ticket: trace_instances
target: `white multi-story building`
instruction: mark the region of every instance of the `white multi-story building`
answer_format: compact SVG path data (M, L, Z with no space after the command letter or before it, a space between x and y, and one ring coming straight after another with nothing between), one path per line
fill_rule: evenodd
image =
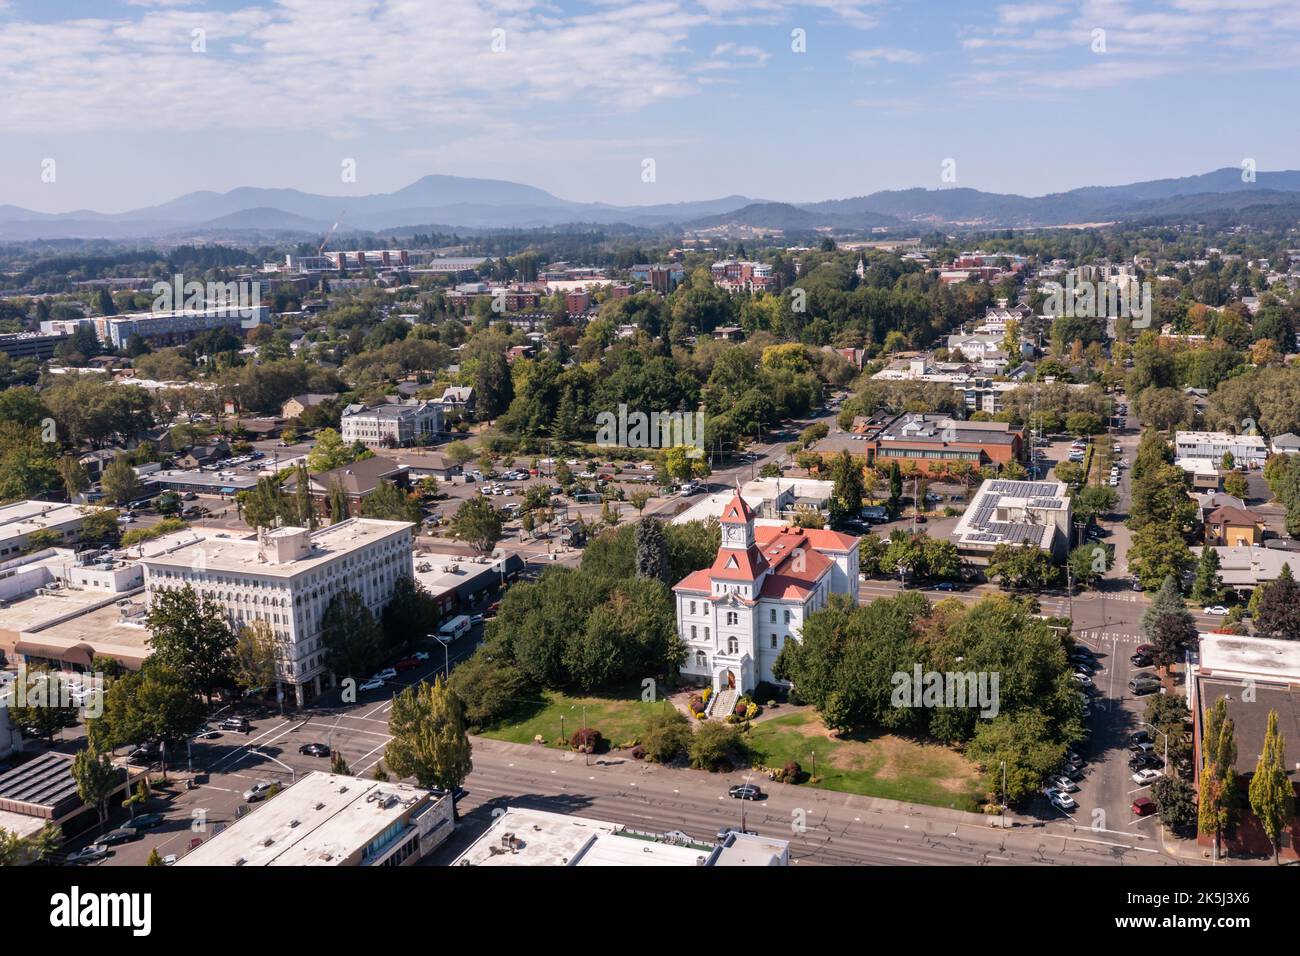
M797 640L808 616L826 605L832 593L856 595L858 587L858 538L832 531L779 525L756 525L755 514L738 492L724 509L720 518L722 542L713 565L688 575L674 587L678 632L688 648L682 673L695 680L710 680L715 694L713 701L734 699L734 692L752 690L760 681L777 682L771 670L786 641Z
M202 333L220 328L239 329L252 328L269 319L268 307L258 304L238 305L220 304L198 309L168 310L65 320L46 320L41 323L42 332L49 334L71 334L82 324L90 325L102 343L113 348L123 348L134 334L150 344L182 344Z
M342 412L340 432L344 443L360 442L369 448L404 447L417 443L421 436L436 437L443 429L443 408L439 403L424 401L386 403L374 406L350 405Z
M322 621L333 597L346 590L356 591L376 617L388 602L399 577L413 577L413 524L355 517L314 532L293 527L259 531L255 537L234 538L217 535L144 558L146 595L150 603L159 589L190 586L206 598L224 606L233 627L264 621L271 629L279 648L277 668L280 688L292 688L299 705L305 702L308 685L316 695L321 691L321 676L329 671L322 641Z
M26 552L34 534L47 538L47 546L70 544L78 539L85 515L98 509L46 501L24 500L0 506L0 561Z
M1268 459L1269 449L1267 441L1261 435L1235 435L1224 432L1178 431L1175 436L1175 457L1179 459L1206 459L1218 464L1226 453L1231 454L1236 464L1252 464L1261 465Z

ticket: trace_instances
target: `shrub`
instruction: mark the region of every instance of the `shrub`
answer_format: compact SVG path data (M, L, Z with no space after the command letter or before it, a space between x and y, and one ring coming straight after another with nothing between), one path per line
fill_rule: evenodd
M757 704L751 701L746 706L744 716L746 720L750 720L757 716L759 712L759 708Z
M802 769L800 765L797 761L789 761L782 770L783 778L787 783L798 784L802 778Z
M582 753L596 753L602 749L604 741L600 732L594 728L580 728L573 733L569 742L572 749Z
M746 712L747 706L744 702L737 702L733 710L733 714L736 716L744 716Z
M688 709L693 713L698 715L704 711L705 707L705 701L698 695L693 695L689 700L688 705Z
M687 752L692 735L689 719L675 709L656 712L648 719L641 748L647 759L662 763L669 763Z
M690 742L690 758L692 767L714 771L730 769L733 763L743 763L747 752L746 746L735 728L721 723L711 723L698 729Z

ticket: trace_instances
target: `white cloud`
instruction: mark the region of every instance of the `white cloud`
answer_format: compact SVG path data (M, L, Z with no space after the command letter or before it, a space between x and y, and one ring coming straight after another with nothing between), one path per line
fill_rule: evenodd
M898 48L876 47L878 48L853 50L847 56L850 62L860 65L868 65L882 62L890 64L919 64L925 60L925 56L919 52L908 49Z

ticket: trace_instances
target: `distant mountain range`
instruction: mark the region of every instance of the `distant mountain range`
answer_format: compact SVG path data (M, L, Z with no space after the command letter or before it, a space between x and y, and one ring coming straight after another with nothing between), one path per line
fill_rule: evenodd
M331 197L294 190L241 187L224 193L197 191L162 204L113 215L83 210L60 214L41 213L10 205L0 205L0 240L91 238L124 239L198 239L237 235L311 236L325 233L336 220L342 233L556 227L570 224L617 225L648 229L724 229L731 226L805 233L820 229L914 231L925 228L962 228L1027 227L1207 215L1257 207L1282 207L1300 204L1300 171L1259 172L1254 182L1243 182L1239 168L1227 167L1200 175L1106 187L1088 187L1037 197L992 193L966 188L891 190L850 198L800 203L778 202L735 195L707 201L635 206L567 201L533 186L496 180L430 174L395 192L352 197Z

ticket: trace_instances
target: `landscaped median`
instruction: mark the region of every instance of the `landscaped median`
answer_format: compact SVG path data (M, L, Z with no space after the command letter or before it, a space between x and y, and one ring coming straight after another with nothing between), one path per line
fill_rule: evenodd
M830 737L819 716L810 709L801 709L750 724L744 739L749 744L753 765L780 769L793 762L799 764L804 787L815 769L817 788L977 812L981 797L978 771L951 748L890 735L867 739ZM639 687L616 692L581 695L549 690L541 692L536 703L523 703L514 717L480 732L487 738L532 745L540 737L546 747L569 747L574 733L584 726L598 731L613 748L642 741L649 717L673 705L663 699L653 703L642 701Z

